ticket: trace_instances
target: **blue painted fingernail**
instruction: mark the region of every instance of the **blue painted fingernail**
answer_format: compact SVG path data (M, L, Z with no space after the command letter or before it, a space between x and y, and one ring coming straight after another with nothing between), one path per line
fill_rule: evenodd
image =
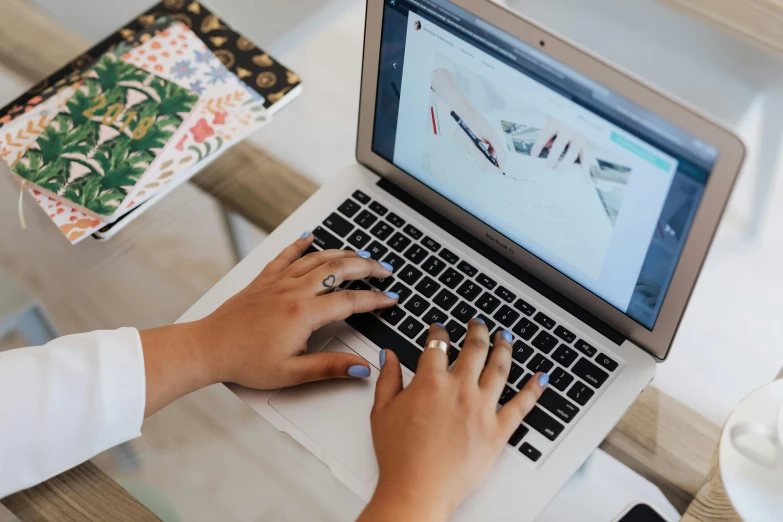
M360 250L362 251L357 251L357 255L363 258L367 259L371 257L371 253L368 251Z
M546 373L544 373L539 376L538 381L540 386L542 387L546 386L549 382L549 375Z
M506 330L504 330L501 332L501 336L505 341L510 342L514 341L513 340L513 337L511 333Z
M370 370L366 367L362 365L354 365L349 368L347 374L352 377L362 378L366 378L370 376Z
M482 318L478 317L477 317L473 319L473 320L484 325L486 325L485 321Z
M387 350L383 349L379 352L379 364L382 369L386 361L386 351Z
M382 261L380 263L382 267L383 267L388 270L393 271L394 267L390 263Z
M434 324L442 328L445 328L445 325L443 323L439 322L435 322Z
M395 292L389 291L388 291L384 294L393 299L399 299L399 294Z
M300 237L300 239L307 238L311 233L311 232L308 228Z

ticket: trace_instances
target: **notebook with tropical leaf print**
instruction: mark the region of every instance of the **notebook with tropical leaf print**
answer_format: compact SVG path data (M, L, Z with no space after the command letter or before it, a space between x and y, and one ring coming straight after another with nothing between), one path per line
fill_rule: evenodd
M18 162L12 166L12 173L33 184L44 193L52 198L70 203L87 214L110 220L118 214L128 194L194 108L198 100L198 94L117 58L108 52L86 73L82 84L66 105L66 109L58 114Z

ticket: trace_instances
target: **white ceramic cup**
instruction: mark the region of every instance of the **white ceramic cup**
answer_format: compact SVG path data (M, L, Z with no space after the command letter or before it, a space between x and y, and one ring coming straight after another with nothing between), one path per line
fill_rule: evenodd
M767 423L755 421L738 423L731 427L729 435L733 448L744 457L770 470L774 470L783 476L783 402L777 411L777 418L771 423Z

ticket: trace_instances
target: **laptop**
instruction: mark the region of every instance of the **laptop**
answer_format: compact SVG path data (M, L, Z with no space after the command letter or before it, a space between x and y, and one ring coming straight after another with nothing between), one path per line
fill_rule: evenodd
M665 360L744 157L743 142L721 126L559 36L487 0L367 0L356 162L326 184L182 317L183 322L203 317L253 280L266 263L307 229L315 231L314 249L363 249L396 267L387 279L349 282L349 288L391 290L401 295L395 308L354 316L318 330L309 341L308 350L354 352L371 364L370 379L317 383L270 392L231 387L234 392L277 428L288 433L329 467L335 476L365 500L371 497L378 476L369 423L380 348L395 350L403 365L404 385L413 377L429 323L444 322L452 340L452 362L458 355L469 318L482 317L493 333L501 327L513 332L513 364L500 403L508 401L537 370L550 373L550 386L506 447L484 484L457 510L454 520L533 520L608 433L652 379L657 365Z

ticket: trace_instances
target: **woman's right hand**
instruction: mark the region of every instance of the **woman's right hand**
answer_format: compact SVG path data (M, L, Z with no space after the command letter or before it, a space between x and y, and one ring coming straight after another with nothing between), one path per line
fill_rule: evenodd
M447 354L438 349L426 349L420 358L416 374L409 386L403 390L401 369L396 355L390 350L381 351L381 374L377 383L375 403L371 416L373 439L380 470L378 486L372 500L359 521L446 520L454 510L483 480L511 436L536 403L548 381L548 375L536 374L518 394L498 411L498 401L506 383L512 359L511 334L500 331L495 338L493 351L488 359L489 335L486 325L474 319L469 324L464 347L450 372ZM428 341L439 340L450 343L447 331L438 325L431 325Z

